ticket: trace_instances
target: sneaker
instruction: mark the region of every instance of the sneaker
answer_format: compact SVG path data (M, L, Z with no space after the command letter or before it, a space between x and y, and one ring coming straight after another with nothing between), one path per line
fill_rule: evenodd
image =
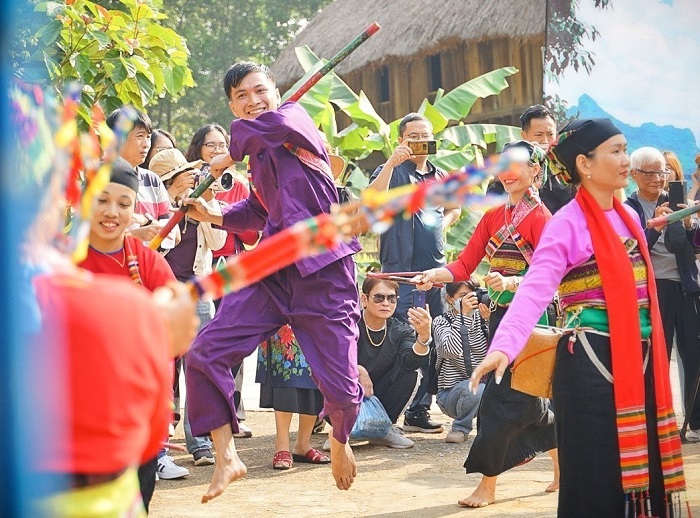
M252 437L253 433L250 427L249 427L244 423L239 421L238 426L239 424L239 432L233 434L234 439L235 438L248 438Z
M199 466L207 465L211 465L215 463L214 456L209 448L203 448L193 452L194 465Z
M170 422L168 429L168 435L169 437L173 437L175 434L175 428L173 424L171 423Z
M688 429L686 432L685 437L686 441L691 442L700 442L700 429L696 430Z
M326 452L330 452L331 451L330 438L326 439L322 446L322 450Z
M189 470L183 467L176 465L173 459L169 455L165 455L157 460L157 474L161 480L168 480L182 478L189 475Z
M313 429L312 434L320 434L324 432L325 431L326 421L322 419L317 419L314 425Z
M458 431L451 431L447 433L445 440L446 443L460 443L465 442L467 436L464 432Z
M390 448L403 449L414 447L414 442L404 436L402 430L395 425L392 426L384 437L377 439L371 439L368 444L386 446Z
M440 433L444 431L442 424L435 422L430 419L430 414L426 411L420 411L415 414L409 415L408 413L404 415L404 423L403 430L407 432L438 433Z

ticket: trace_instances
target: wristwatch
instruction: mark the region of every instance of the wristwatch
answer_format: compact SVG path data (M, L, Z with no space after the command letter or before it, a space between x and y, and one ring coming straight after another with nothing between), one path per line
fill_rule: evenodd
M432 342L432 336L430 336L426 342L421 341L419 337L417 336L416 342L423 346L428 347Z

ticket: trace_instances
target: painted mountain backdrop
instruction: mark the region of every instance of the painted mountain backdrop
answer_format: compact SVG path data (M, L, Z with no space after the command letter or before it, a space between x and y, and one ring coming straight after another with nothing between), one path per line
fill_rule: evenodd
M690 174L696 169L695 156L700 150L693 134L690 129L683 129L672 126L659 126L653 123L645 123L637 127L629 125L615 118L600 107L593 98L585 94L580 97L578 106L569 109L569 115L574 115L578 109L580 117L589 118L603 117L610 118L615 125L621 130L627 139L629 153L643 146L651 146L662 150L669 150L674 152L678 155L683 167L686 178L689 180Z

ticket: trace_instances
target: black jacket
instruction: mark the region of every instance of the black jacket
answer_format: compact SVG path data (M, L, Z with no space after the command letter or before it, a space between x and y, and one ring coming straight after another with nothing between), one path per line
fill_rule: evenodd
M675 255L681 281L681 286L684 294L700 293L700 273L695 254L697 250L693 246L694 237L698 229L695 223L691 229L686 230L682 222L676 222L666 226L664 243L668 251ZM650 228L646 228L646 217L636 191L624 201L638 213L647 238L647 243L650 250L657 242L662 233ZM668 195L664 192L657 202L657 206L668 201Z

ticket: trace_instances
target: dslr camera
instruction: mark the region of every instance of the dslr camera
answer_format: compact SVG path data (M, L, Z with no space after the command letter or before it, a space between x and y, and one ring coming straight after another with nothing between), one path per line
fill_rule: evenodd
M486 288L478 287L475 291L476 297L479 303L488 306L490 305L491 300L488 294L488 290Z
M211 190L215 192L228 191L232 189L234 182L233 174L229 171L225 171L222 176L217 179L211 186ZM195 189L200 183L200 182L210 175L210 165L207 163L203 163L198 174L195 178Z

